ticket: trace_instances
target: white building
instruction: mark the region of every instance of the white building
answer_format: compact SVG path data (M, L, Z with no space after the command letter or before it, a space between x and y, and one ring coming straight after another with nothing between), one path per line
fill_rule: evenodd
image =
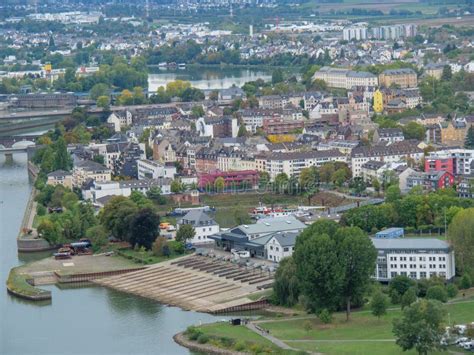
M291 256L294 250L296 239L300 232L278 232L272 236L265 245L265 248L267 259L276 262L280 262L283 258Z
M407 161L408 159L412 159L416 162L420 162L424 155L424 151L411 141L402 141L400 142L396 142L386 146L381 145L377 145L370 147L364 146L360 146L353 149L351 155L351 168L353 177L358 177L362 176L362 166L369 161L382 161L386 163L392 163L402 161Z
M358 27L353 26L355 27L349 27L344 29L343 32L343 40L350 41L354 39L360 41L358 40L363 40L367 39L367 29L366 27L356 26Z
M409 277L417 280L436 276L451 280L455 275L455 264L454 251L446 242L433 238L395 238L391 239L379 238L371 238L373 243L378 252L377 263L375 273L375 278L379 281L388 281L395 277L400 275Z
M273 153L268 156L265 165L265 170L269 173L272 180L280 173L285 173L290 177L292 176L299 177L301 170L312 166L319 167L325 163L332 162L347 162L346 155L342 154L339 150L333 149L334 150L317 151L301 152Z
M325 81L329 87L342 88L346 89L350 89L355 86L378 86L378 80L377 76L369 72L357 71L353 71L348 69L327 67L323 67L313 75L313 80L319 79Z
M158 179L136 180L112 181L108 181L100 182L96 181L87 189L82 189L82 195L85 200L91 200L95 202L100 199L107 196L122 196L129 197L134 190L145 194L153 187L158 187L161 191L162 196L171 194L171 184L172 180L167 178L160 178Z
M169 165L150 160L137 160L138 180L149 179L167 178L174 179L177 171L175 165Z
M181 219L177 222L177 226L178 232L182 225L189 224L194 228L195 234L194 238L188 241L189 243L196 244L213 243L213 240L208 238L210 236L219 233L220 229L219 225L210 217L202 210L191 210Z
M132 117L133 119L131 112L127 110L128 111L120 112L115 112L111 113L106 122L112 125L113 125L115 133L116 132L120 132L122 127L130 126L132 123Z

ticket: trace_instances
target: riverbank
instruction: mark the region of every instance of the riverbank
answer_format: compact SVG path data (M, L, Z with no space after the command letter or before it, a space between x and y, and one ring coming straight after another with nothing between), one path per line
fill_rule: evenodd
M52 250L56 247L50 245L45 239L39 237L36 230L34 227L34 222L36 215L37 202L35 200L38 192L34 186L32 186L20 226L17 238L17 248L18 252L36 252ZM27 165L28 173L34 182L38 176L39 168L28 159Z
M274 345L279 342L295 351L303 351L313 353L336 354L368 354L393 355L401 353L401 349L395 342L395 338L392 332L393 320L400 317L402 312L399 306L393 306L388 309L386 314L378 318L372 315L371 311L364 308L352 313L350 322L346 321L344 312L334 313L332 322L328 324L321 322L317 316L309 314L267 318L250 321L255 328L253 337L257 336L261 343L264 337L266 341L275 340ZM222 322L196 327L195 333L203 334L209 339L224 337L227 338L225 344L220 344L223 348L232 350L239 341L252 340L243 326L233 326ZM460 296L444 304L449 317L450 324L466 324L474 321L474 288L463 292L465 296ZM450 350L443 352L438 352L435 354L449 354ZM416 351L408 351L407 354L416 354Z

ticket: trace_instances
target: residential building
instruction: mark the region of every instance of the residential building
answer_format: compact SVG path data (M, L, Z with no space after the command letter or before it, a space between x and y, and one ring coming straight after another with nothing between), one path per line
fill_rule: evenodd
M47 184L50 185L54 186L61 185L72 190L73 186L73 177L71 173L63 170L57 170L52 172L47 175Z
M385 142L389 144L396 142L399 142L404 140L404 135L402 130L398 128L380 128L376 130L375 131L373 137L373 142L376 143Z
M408 277L415 280L426 279L437 276L451 281L455 275L455 260L453 248L446 242L435 238L395 238L391 239L379 238L371 238L373 244L377 250L378 254L374 278L379 281L386 282L400 275Z
M323 67L313 75L313 80L319 79L320 80L324 80L330 88L331 87L349 89L355 86L378 86L378 78L373 74L369 72L356 71L352 71L348 69L325 67Z
M127 110L124 111L120 112L118 111L111 113L107 119L107 123L111 125L113 128L115 132L120 132L123 127L131 126L133 117L131 112Z
M433 170L440 171L446 171L456 176L463 175L470 175L474 174L474 150L459 148L455 149L449 149L430 152L425 158L425 171Z
M299 236L300 232L278 232L273 234L265 245L266 259L270 260L278 263L284 258L292 255L296 242L296 238Z
M412 159L416 162L420 162L424 155L423 150L418 147L418 142L414 142L409 140L403 140L405 141L395 142L389 145L377 145L370 147L364 146L360 146L353 149L351 155L351 167L353 176L358 177L362 175L362 165L371 160L374 161L382 161L388 163L402 161L407 161L408 159Z
M72 179L73 187L81 187L83 183L90 179L94 181L100 182L111 181L111 170L104 166L100 164L93 161L87 160L81 160L76 163L73 168Z
M174 164L164 164L150 160L137 160L138 180L149 179L167 178L174 179L176 172L176 168Z
M380 86L383 86L388 88L395 85L401 88L412 88L417 87L417 76L416 72L412 69L408 68L403 68L399 69L388 69L383 71L379 76L379 82Z
M332 162L347 162L347 157L338 150L332 149L334 150L314 151L302 152L272 153L267 156L265 165L265 169L269 174L272 181L279 173L284 173L288 176L299 177L301 170L312 166L319 167L325 163Z
M195 236L191 240L187 240L187 242L195 245L200 244L213 243L214 241L208 237L210 236L219 233L220 228L216 221L212 218L205 212L202 210L191 210L177 222L177 227L178 231L184 225L191 225L195 232Z
M350 26L352 27L344 28L343 31L343 40L348 41L355 40L359 41L360 40L366 40L367 38L367 27L357 26Z
M452 186L454 183L454 175L446 171L439 171L419 172L415 171L407 176L407 189L410 190L414 187L420 186L426 191L436 191L436 190Z

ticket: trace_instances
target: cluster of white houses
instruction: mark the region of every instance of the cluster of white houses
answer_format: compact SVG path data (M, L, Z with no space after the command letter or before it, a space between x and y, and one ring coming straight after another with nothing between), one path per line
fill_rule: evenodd
M249 251L251 257L263 259L278 263L284 258L292 255L298 235L308 226L292 216L259 219L255 224L237 226L228 230L219 231L219 225L203 211L191 211L178 222L178 228L184 224L192 224L197 234L190 242L197 245L207 243L214 243L215 248L229 251L233 249ZM405 238L401 237L387 238L377 236L371 239L378 253L374 278L380 281L388 281L397 276L402 275L415 279L429 278L435 276L451 280L455 274L454 252L447 242L433 238Z

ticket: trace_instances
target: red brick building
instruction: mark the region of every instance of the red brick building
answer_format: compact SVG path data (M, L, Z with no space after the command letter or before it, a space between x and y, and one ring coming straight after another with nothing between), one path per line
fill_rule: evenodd
M241 171L228 171L224 172L220 171L216 171L208 173L204 173L198 174L198 187L201 189L205 189L210 187L214 187L214 184L217 178L221 177L224 179L225 187L228 188L241 188L245 185L246 188L254 188L258 187L259 177L258 171L254 170L243 170Z
M297 130L304 129L304 121L300 120L284 120L280 118L272 118L268 119L263 119L263 129L266 134L284 134L293 133Z

